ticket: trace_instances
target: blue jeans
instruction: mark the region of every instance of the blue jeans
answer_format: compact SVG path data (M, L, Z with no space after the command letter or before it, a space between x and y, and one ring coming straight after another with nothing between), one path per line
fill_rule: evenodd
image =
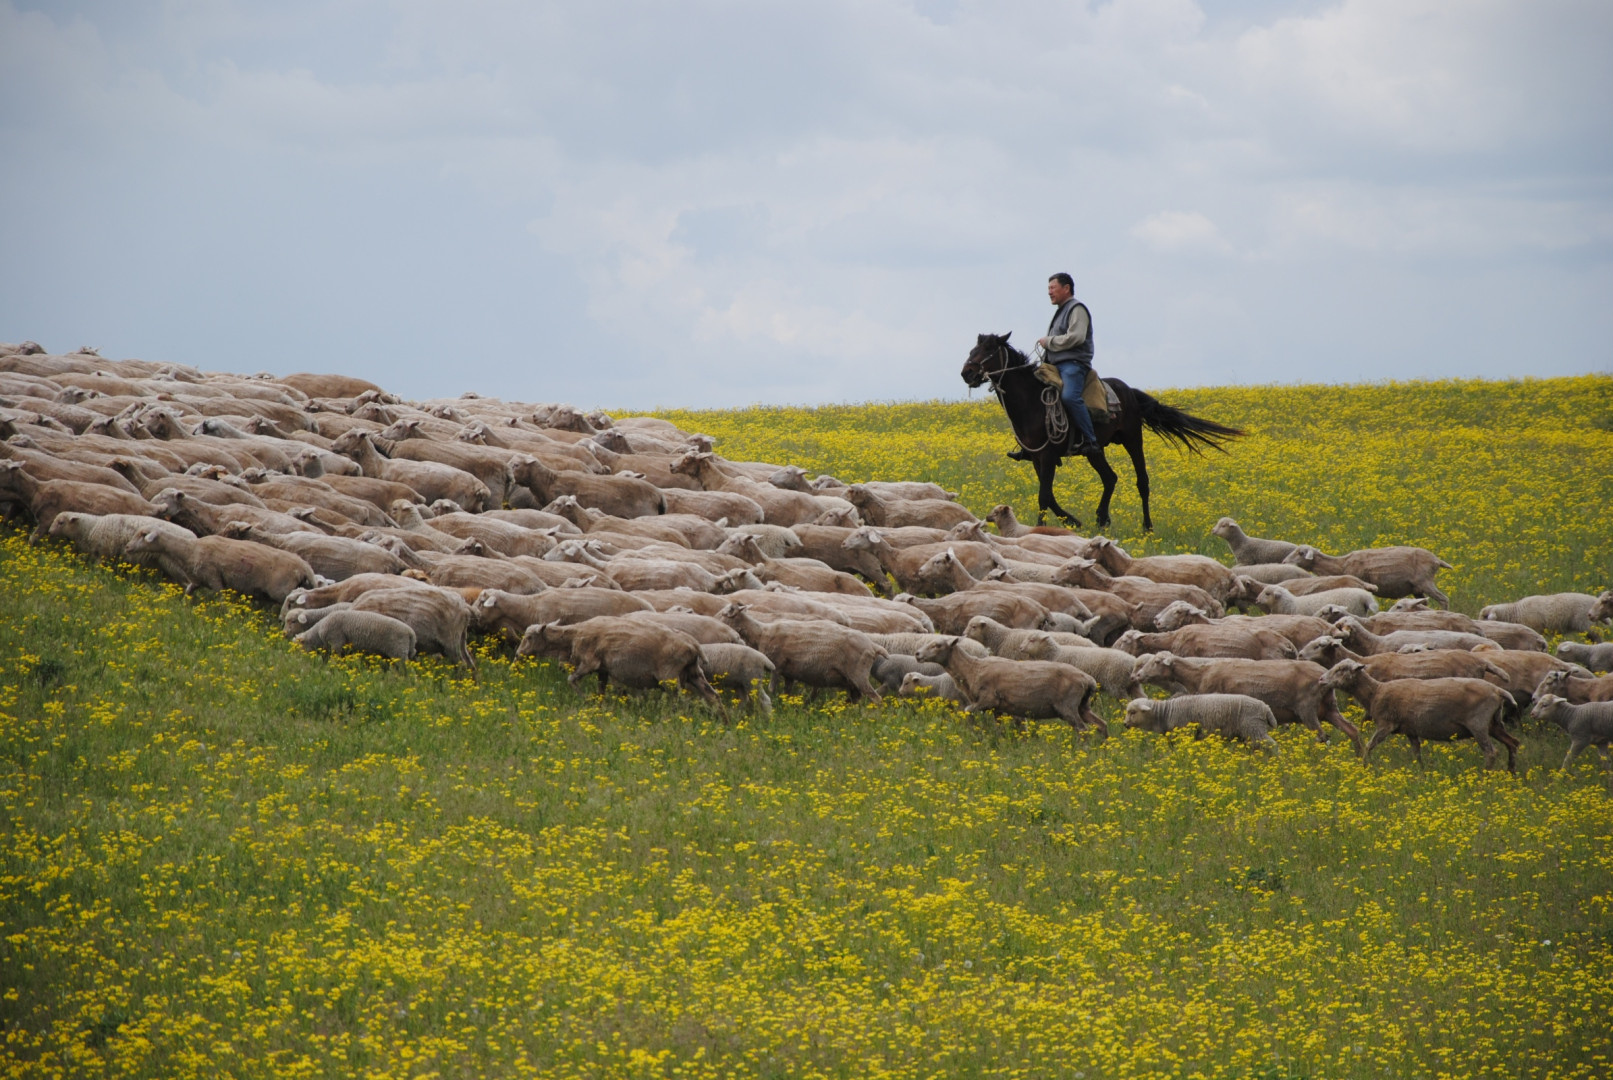
M1090 365L1081 360L1060 361L1056 365L1063 380L1062 399L1071 420L1074 431L1079 434L1081 441L1095 444L1096 438L1090 416L1082 396L1085 382Z

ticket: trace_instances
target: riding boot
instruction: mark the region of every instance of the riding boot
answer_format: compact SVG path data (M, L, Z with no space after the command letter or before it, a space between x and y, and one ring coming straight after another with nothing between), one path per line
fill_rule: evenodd
M1027 462L1034 461L1033 456L1023 449L1016 449L1006 453L1006 456L1010 459L1018 461Z

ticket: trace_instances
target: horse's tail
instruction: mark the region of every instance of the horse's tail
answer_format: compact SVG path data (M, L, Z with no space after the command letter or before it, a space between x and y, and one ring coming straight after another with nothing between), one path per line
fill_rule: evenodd
M1187 451L1198 454L1206 447L1225 452L1222 442L1245 435L1244 430L1197 417L1159 401L1143 391L1131 388L1136 398L1141 421L1155 434Z

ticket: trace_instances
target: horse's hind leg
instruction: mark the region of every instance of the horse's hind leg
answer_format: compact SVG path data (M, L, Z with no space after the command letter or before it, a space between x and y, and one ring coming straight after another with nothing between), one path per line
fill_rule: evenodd
M1096 523L1098 527L1105 528L1111 524L1110 513L1110 503L1117 480L1117 475L1100 447L1093 453L1087 459L1102 481L1103 493L1096 512Z
M1035 464L1039 482L1039 505L1038 524L1044 524L1046 512L1051 509L1062 521L1073 527L1078 527L1082 524L1079 519L1068 513L1058 502L1054 494L1053 483L1058 465L1057 455L1044 451L1036 460Z
M1152 532L1152 527L1150 512L1150 483L1144 451L1141 429L1122 442L1133 464L1136 480L1136 484L1142 508L1142 519L1144 531Z

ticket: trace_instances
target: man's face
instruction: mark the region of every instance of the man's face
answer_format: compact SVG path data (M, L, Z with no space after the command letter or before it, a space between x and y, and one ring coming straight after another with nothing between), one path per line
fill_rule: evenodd
M1061 305L1073 295L1073 289L1065 286L1059 281L1055 279L1048 282L1048 295L1051 303L1055 306Z

